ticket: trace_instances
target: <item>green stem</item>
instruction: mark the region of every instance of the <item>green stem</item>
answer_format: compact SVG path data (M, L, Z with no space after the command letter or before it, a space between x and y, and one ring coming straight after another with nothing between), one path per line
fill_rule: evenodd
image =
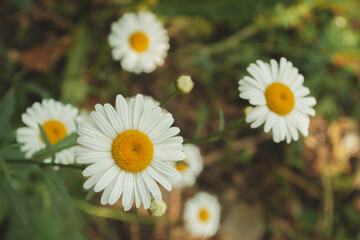
M334 202L333 191L332 187L331 178L328 173L327 171L327 167L325 167L321 175L321 180L324 192L323 191L324 211L324 237L328 238L330 239L332 232L333 221L334 213Z
M166 103L167 103L174 97L179 93L181 93L176 89L170 96L159 105L162 109L163 107Z
M117 209L112 209L104 207L95 206L84 201L76 199L73 199L74 207L86 213L94 216L106 218L123 221L128 222L147 224L155 224L159 223L164 224L169 224L177 222L172 220L163 218L157 219L151 217L145 216L138 216L140 215L124 212L123 212Z
M222 131L218 131L213 134L206 136L192 139L184 140L183 144L187 144L190 143L194 144L204 142L210 142L215 141L222 137L228 133L239 128L240 127L244 124L244 118L241 118L227 128Z
M8 164L30 164L37 165L42 167L47 166L66 168L73 169L78 169L82 170L86 167L78 165L74 165L68 164L70 165L64 164L55 163L51 162L51 163L40 162L28 159L24 160L22 159L20 160L6 160L5 162Z

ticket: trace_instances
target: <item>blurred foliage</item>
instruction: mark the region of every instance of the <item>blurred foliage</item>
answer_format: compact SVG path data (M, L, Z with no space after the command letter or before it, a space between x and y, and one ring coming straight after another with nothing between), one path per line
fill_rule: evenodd
M341 144L347 130L341 130L341 139L337 145L330 139L327 123L340 122L339 118L360 119L360 109L356 103L360 101L360 48L359 44L360 16L360 2L356 0L227 0L223 1L207 0L95 0L91 1L49 0L5 0L0 3L0 138L0 239L116 239L120 235L129 240L133 228L125 223L109 221L84 214L74 206L72 198L83 200L93 198L94 205L99 202L92 192L86 193L82 188L83 179L78 169L55 169L39 166L10 164L5 161L24 158L14 139L15 128L21 126L21 114L36 101L46 98L53 98L91 110L95 103L114 102L116 94L133 95L139 92L154 96L156 100L163 101L174 88L173 83L180 74L189 74L195 80L195 89L190 95L179 97L167 105L184 137L189 138L216 132L239 117L247 103L238 98L237 81L245 75L247 66L259 58L265 61L283 56L292 62L305 77L305 84L317 99L316 111L319 118L313 121L310 137L290 145L276 145L269 140L253 146L263 138L250 138L254 131L242 130L217 143L202 145L202 151L208 153L207 164L198 184L200 189L211 189L221 196L229 189L235 191L237 198L262 206L264 219L263 239L359 239L360 203L358 172L359 153L351 153L342 160L333 154L334 148ZM119 62L113 61L107 39L111 24L127 11L152 10L164 24L170 37L170 49L164 65L150 74L133 75L121 69ZM223 205L223 218L227 217L235 201L231 200L229 204ZM331 174L325 173L326 166L336 170ZM142 240L154 231L147 228ZM72 141L73 136L56 147ZM359 134L359 129L351 129L352 133ZM220 155L221 161L211 160ZM324 183L329 183L332 189L326 188ZM224 195L220 201L228 202ZM102 211L94 207L101 217ZM236 138L245 135L244 140ZM341 160L347 163L344 168Z

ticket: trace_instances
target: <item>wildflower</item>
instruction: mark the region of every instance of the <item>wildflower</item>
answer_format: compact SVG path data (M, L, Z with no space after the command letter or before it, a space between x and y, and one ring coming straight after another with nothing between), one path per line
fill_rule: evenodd
M113 48L112 53L114 60L121 60L121 64L122 68L128 71L133 72L138 74L142 72L148 73L154 71L156 67L162 65L167 54L167 50L169 49L169 41L167 33L161 22L159 22L153 14L148 12L141 12L137 13L126 13L116 22L111 25L111 32L108 38L109 43Z
M122 196L122 204L126 211L130 209L134 200L137 208L144 204L145 209L150 208L151 194L158 203L163 199L157 182L170 192L172 187L169 178L181 178L180 173L173 167L169 161L178 161L184 158L182 143L184 138L176 135L181 131L176 127L171 127L174 121L170 113L162 113L161 108L155 105L153 101L145 101L142 95L138 94L127 102L123 96L117 95L115 109L109 104L95 106L95 111L90 114L96 124L86 122L81 124L78 131L79 135L78 142L83 146L78 148L76 162L90 165L83 172L84 177L90 177L84 184L84 188L88 189L94 186L94 192L104 191L101 198L101 204L113 204Z
M314 116L315 114L313 107L316 103L316 98L308 96L310 91L307 87L303 86L304 79L303 75L299 74L297 68L293 67L293 64L282 57L279 65L275 60L271 60L269 64L259 60L254 64L250 64L247 70L252 77L246 76L239 81L240 98L247 99L251 104L257 106L246 116L246 122L251 123L251 128L256 128L265 123L264 128L265 132L273 131L273 141L278 142L285 140L288 143L299 138L298 129L304 136L308 136L308 129L310 121L309 116Z
M178 162L174 162L176 169L180 172L182 176L181 180L175 180L172 182L175 188L180 188L187 186L191 186L194 185L196 179L198 175L199 175L203 168L203 160L200 151L200 149L196 146L192 144L185 144L184 147L184 153L186 158L183 160Z
M214 235L217 231L219 227L220 217L220 206L218 201L216 197L204 192L199 193L193 198L187 201L184 212L184 219L186 223L186 228L193 236L198 237L210 237Z
M52 99L44 100L40 103L38 102L34 103L31 107L27 108L26 113L21 114L22 120L26 127L19 128L16 133L17 142L22 143L21 150L25 152L25 157L30 158L37 151L46 147L46 145L40 131L38 124L40 124L44 130L51 145L55 144L67 136L76 131L76 127L75 120L78 114L78 109L68 104L65 105ZM69 164L74 162L74 147L61 150L55 154L55 163ZM46 162L51 162L50 158L43 160Z

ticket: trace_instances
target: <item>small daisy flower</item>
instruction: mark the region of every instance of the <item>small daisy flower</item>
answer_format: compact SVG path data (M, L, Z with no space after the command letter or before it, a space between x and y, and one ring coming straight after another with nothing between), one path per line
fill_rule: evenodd
M219 227L220 217L220 211L221 207L216 197L204 192L199 193L193 198L187 201L185 206L184 213L184 218L187 230L195 237L210 237L214 235L217 231Z
M194 185L196 179L198 175L199 175L203 168L203 160L201 155L200 150L196 145L190 144L185 144L184 147L184 153L186 157L184 160L177 162L174 163L174 165L179 172L180 172L182 176L181 180L174 180L173 183L174 187L179 188L190 186Z
M84 164L90 164L83 172L84 177L89 177L84 184L85 190L94 187L95 193L104 190L101 199L101 204L114 204L122 196L122 201L125 211L129 210L135 201L137 209L143 204L146 210L150 207L151 195L158 203L163 199L157 182L170 192L172 187L169 178L181 178L180 174L168 161L178 161L185 158L182 145L183 138L176 135L181 131L176 127L171 127L174 121L170 113L162 113L161 108L155 105L153 101L145 101L143 96L139 94L128 101L121 95L117 95L115 108L108 104L95 106L95 110L91 113L94 123L85 122L80 125L78 131L79 136L78 143L82 146L77 149L77 163Z
M303 86L304 79L303 75L299 74L298 69L294 67L292 63L284 58L281 58L279 65L275 60L271 60L269 64L259 60L255 64L251 64L247 69L251 76L246 76L239 81L240 98L247 99L251 104L257 106L246 116L246 122L251 123L251 128L256 128L265 123L264 128L265 132L273 131L273 141L278 142L285 140L288 144L292 140L297 141L299 137L298 130L306 137L308 134L308 129L310 121L309 116L314 116L315 114L313 107L316 103L316 98L309 96L310 91L307 87Z
M26 127L19 128L16 133L17 142L22 144L21 151L25 152L25 157L30 158L36 152L46 147L44 140L42 139L40 130L38 124L40 124L44 130L50 143L51 144L55 144L67 136L76 131L76 127L75 120L78 114L78 109L68 104L65 105L52 99L44 100L40 103L38 102L34 103L31 107L27 108L26 113L21 114L22 120ZM55 154L55 163L69 164L74 163L74 147L65 149ZM43 160L46 162L51 162L50 158Z
M182 75L176 81L176 87L181 93L186 94L190 93L194 85L194 83L191 78L190 76Z
M141 12L137 13L126 13L116 22L111 25L111 32L108 39L110 45L113 47L112 53L114 60L121 60L121 64L122 68L128 71L133 72L138 74L142 72L148 73L154 71L156 67L162 65L169 49L169 39L167 33L162 24L162 23L157 20L154 14L147 12Z

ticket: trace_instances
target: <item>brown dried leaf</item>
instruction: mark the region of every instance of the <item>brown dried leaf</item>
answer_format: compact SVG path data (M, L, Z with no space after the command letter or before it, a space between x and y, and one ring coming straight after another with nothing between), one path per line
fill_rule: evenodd
M20 53L19 60L20 64L22 64L27 69L35 71L44 73L49 71L59 60L64 54L67 49L71 43L71 37L67 35L54 39L54 37L50 38L43 44L39 44L34 46L28 50Z

